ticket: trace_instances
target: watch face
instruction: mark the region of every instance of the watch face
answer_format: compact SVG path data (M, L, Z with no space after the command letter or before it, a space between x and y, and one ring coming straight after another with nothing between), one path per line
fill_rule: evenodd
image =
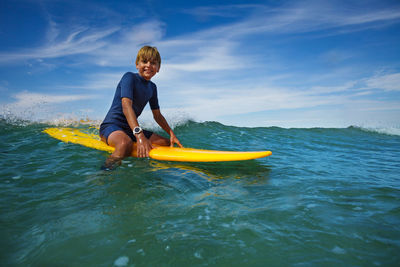
M139 127L135 127L134 129L134 133L137 134L141 132L141 128Z

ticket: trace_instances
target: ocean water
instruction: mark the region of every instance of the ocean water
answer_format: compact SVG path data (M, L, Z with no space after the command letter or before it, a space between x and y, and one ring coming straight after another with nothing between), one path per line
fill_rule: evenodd
M224 150L270 150L274 153L269 157L250 161L223 163L181 163L129 158L115 171L101 171L100 167L108 153L52 139L42 132L50 124L9 121L2 119L0 123L0 187L0 266L400 266L400 135L393 130L352 127L340 129L287 129L275 127L244 128L227 126L216 122L183 122L174 128L181 142L188 147ZM95 131L89 125L76 123L69 126Z

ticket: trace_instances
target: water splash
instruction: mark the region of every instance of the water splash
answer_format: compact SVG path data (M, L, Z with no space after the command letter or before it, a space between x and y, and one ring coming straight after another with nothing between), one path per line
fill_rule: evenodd
M353 128L358 129L362 131L374 133L383 134L389 135L400 136L400 127L392 126L380 126L374 127L356 126L352 126L348 128Z

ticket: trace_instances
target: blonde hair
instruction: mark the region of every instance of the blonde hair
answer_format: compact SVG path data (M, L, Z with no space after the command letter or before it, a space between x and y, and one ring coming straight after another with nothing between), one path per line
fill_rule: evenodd
M138 52L136 59L136 65L138 64L140 60L147 61L156 61L160 64L158 65L161 66L161 57L156 47L147 46L143 46Z

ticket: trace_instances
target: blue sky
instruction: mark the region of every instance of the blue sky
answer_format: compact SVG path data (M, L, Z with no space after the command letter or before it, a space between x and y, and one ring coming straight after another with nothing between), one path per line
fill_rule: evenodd
M2 0L0 6L0 112L5 116L14 116L36 120L52 120L64 118L86 118L102 120L110 105L118 81L126 71L136 71L134 64L137 50L145 44L157 46L163 59L160 73L153 78L158 87L161 111L172 124L188 119L200 121L218 121L228 125L249 126L312 127L346 127L350 125L373 127L400 127L400 5L399 1L224 1L164 1L158 0L136 1ZM152 122L148 106L140 119L143 124Z

